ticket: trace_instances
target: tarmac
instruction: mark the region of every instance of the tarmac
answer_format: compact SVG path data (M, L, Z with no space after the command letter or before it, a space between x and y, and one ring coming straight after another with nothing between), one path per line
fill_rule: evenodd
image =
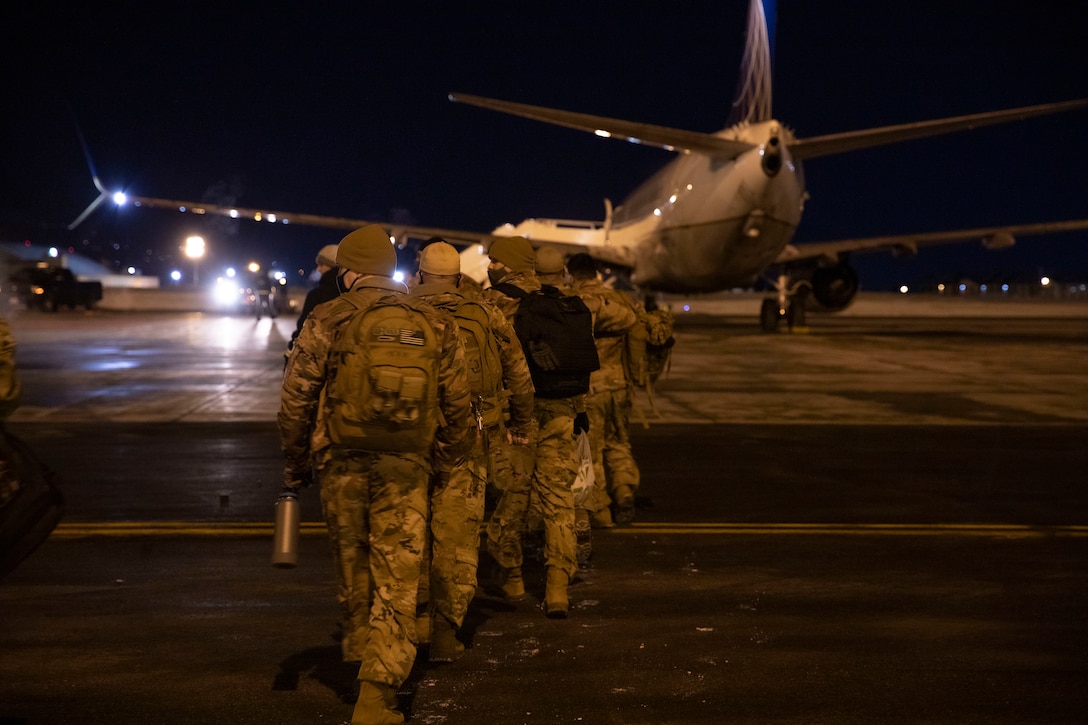
M1035 306L1026 312L978 315L969 309L809 318L809 327L794 334L761 335L756 317L700 308L679 314L676 353L651 400L642 395L632 437L643 477L634 526L595 531L593 565L571 589L573 611L567 621L548 620L539 608L543 569L529 563L530 599L511 607L482 586L466 625L467 653L454 664L430 665L423 655L398 698L411 723L1088 723L1088 587L1088 500L1083 493L1088 444L1088 313ZM291 571L271 568L271 515L282 466L275 426L283 350L296 322L198 313L102 313L14 314L24 404L6 424L56 469L66 497L66 515L51 538L0 584L0 725L68 723L347 723L352 710L354 670L339 659L332 567L315 489L304 491L302 559Z

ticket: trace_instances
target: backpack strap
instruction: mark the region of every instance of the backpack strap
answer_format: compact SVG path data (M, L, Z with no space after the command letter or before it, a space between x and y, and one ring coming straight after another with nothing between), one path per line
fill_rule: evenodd
M530 293L510 283L500 283L491 287L510 297L519 299L523 299L529 295Z

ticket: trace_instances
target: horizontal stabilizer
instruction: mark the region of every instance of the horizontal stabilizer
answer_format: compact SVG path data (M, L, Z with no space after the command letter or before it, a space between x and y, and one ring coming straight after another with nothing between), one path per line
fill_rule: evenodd
M1024 119L1032 117L1079 109L1088 108L1088 98L1069 101L1060 102L911 123L828 135L796 140L789 145L793 158L801 160L943 134Z
M450 93L450 100L574 129L591 132L606 138L617 138L644 145L653 146L681 153L695 153L714 157L723 160L730 160L753 148L753 144L721 138L715 135L622 120L505 101L464 94Z

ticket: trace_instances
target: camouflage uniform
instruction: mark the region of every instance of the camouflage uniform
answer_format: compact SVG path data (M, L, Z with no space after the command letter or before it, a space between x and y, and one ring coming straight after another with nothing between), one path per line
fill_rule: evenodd
M329 374L329 352L335 339L357 310L345 298L364 301L367 307L404 294L405 287L385 277L366 276L341 297L317 307L306 322L288 359L278 419L286 461L284 485L295 488L308 481L312 470L317 471L338 579L338 597L344 614L343 654L345 661L362 660L359 680L398 686L409 675L416 653L415 614L420 562L425 536L429 478L436 472L442 479L464 457L469 439L470 400L463 348L450 315L419 305L435 331L440 352L439 405L444 424L436 432L432 450L419 453L391 453L345 449L331 445L323 393Z
M8 322L0 316L0 420L5 419L18 408L20 400L20 385L15 366L16 343ZM0 506L13 497L20 488L19 482L8 459L0 455Z
M589 435L594 461L595 491L585 506L591 513L606 510L611 502L610 496L618 486L627 486L634 492L639 486L639 471L631 452L628 424L633 401L633 391L627 379L624 362L625 335L639 320L632 303L625 295L608 287L599 279L579 279L572 284L571 293L580 296L593 313L595 339L601 368L591 374L587 408L590 425Z
M535 453L535 460L528 462L526 468L532 471L531 478L515 476L512 487L504 491L488 524L487 535L488 551L503 568L521 567L523 559L521 540L528 512L531 493L538 503L543 516L545 537L544 554L546 567L560 570L572 579L577 569L572 484L577 474L573 425L579 402L576 398L549 399L534 397L534 413L537 427L529 444ZM520 301L490 287L484 293L484 299L494 303L512 323ZM540 290L540 284L533 274L513 273L501 280L528 292Z
M510 487L511 467L507 459L506 431L500 418L496 424L487 425L474 436L475 444L465 461L454 468L447 482L435 486L431 494L429 599L433 610L460 628L476 590L480 529L484 514L485 490L490 480L499 491ZM496 339L502 367L502 383L509 403L510 429L527 435L533 423L533 388L528 366L519 342L511 324L496 307L478 299L488 315L489 329ZM422 297L438 309L452 312L467 300L457 288L448 284L431 282L418 285L411 295ZM481 405L487 409L501 409L503 400L486 400ZM421 581L421 602L427 590L426 582Z

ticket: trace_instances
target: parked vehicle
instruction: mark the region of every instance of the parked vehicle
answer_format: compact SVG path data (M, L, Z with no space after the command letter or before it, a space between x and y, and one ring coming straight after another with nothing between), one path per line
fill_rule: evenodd
M39 308L43 310L56 311L62 307L93 309L103 296L102 283L95 281L78 281L71 270L64 267L44 266L38 265L17 270L10 277L11 291L27 308Z

